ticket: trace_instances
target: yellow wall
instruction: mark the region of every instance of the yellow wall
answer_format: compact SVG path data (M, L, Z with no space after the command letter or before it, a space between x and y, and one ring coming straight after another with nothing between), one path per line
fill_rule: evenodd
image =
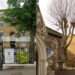
M74 35L71 43L68 49L71 53L75 54L75 35Z
M68 51L67 54L68 52L68 56L67 65L70 66L74 66L75 68L75 37L74 35L71 43L69 47L68 46Z
M13 32L17 32L15 28L16 27L9 26L4 27L0 28L0 32L2 32L9 33L13 31Z

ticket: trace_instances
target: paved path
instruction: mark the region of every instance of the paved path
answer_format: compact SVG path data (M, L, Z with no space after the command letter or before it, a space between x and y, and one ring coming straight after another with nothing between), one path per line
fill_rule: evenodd
M75 75L75 70L62 70L60 71L56 71L55 73L51 71L48 75Z
M11 69L0 71L0 75L36 75L36 67L31 67L33 66L29 67L25 67L20 69Z
M75 70L64 70L62 71L56 71L55 75L75 75Z

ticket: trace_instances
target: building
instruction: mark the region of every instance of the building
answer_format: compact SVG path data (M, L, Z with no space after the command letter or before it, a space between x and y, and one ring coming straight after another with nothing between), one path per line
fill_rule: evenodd
M16 32L18 32L14 26L9 25L9 23L4 22L2 18L4 15L5 17L4 12L6 11L10 11L7 9L3 10L0 10L1 15L0 13L1 17L0 15L0 39L2 43L1 45L2 49L1 47L2 51L0 53L4 54L3 55L2 57L0 54L0 58L1 56L4 62L1 64L8 64L6 63L12 64L10 63L15 64L15 63L18 64L16 63L20 64L21 62L20 63L21 59L19 61L19 56L21 56L22 57L20 53L25 53L27 50L28 55L27 56L28 60L27 58L28 61L25 63L30 64L29 62L30 58L29 60L29 55L30 41L30 32L22 33L20 33L20 36L17 36L18 33ZM13 32L14 32L14 35L11 36L10 33ZM25 57L25 54L23 54L23 57ZM11 44L15 45L12 47ZM18 60L17 62L17 58L18 56ZM3 58L4 55L4 60ZM24 61L26 61L25 59ZM11 60L8 60L9 59Z
M37 46L38 56L38 67L39 65L38 70L39 75L46 75L47 74L47 70L45 69L47 69L45 65L46 65L46 61L48 60L49 63L51 62L50 59L54 62L48 65L49 68L49 65L51 69L51 64L53 64L54 68L56 65L56 63L61 62L62 62L62 59L64 59L64 50L60 50L62 49L60 47L62 46L60 46L62 42L61 40L62 38L62 34L57 31L56 31L51 28L47 27L47 24L46 27L43 19L43 16L39 7L37 7L37 35L36 33L37 37L37 44L38 48ZM74 49L75 38L73 38L72 42L68 49L67 53L68 55L68 59L67 63L71 62L72 61L74 62L70 63L73 64L75 61L74 59L75 57L74 53L75 54L74 50L75 48ZM47 53L46 50L49 49L53 51L54 53L52 56L47 59ZM74 65L72 65L70 65L72 66Z
M46 75L47 73L47 63L49 62L50 64L49 60L52 60L54 62L52 63L55 68L55 66L54 65L61 60L62 56L61 53L63 52L59 51L58 51L60 47L60 44L62 36L61 34L45 26L41 12L39 7L37 7L37 22L36 37L36 44L38 56L38 64L37 62L38 66L37 69L38 67L37 71L38 69L38 75ZM55 53L50 57L48 59L47 54L47 49L50 49ZM49 65L48 66L49 68Z
M73 35L73 38L71 43L69 47L68 48L68 58L67 65L71 67L71 66L74 67L75 67L75 35Z

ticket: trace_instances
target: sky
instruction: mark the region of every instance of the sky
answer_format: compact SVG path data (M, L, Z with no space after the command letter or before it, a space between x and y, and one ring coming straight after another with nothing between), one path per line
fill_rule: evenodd
M53 13L51 12L50 7L52 7L53 10L55 12L56 10L55 8L61 9L57 7L54 7L54 5L52 4L53 0L39 0L39 3L38 4L39 4L39 7L44 21L45 26L49 28L52 29L60 33L62 33L61 29L59 28L59 26L56 25L58 23L58 20L57 20L58 17L60 20L59 15L57 13L59 12L60 13L58 9L56 13ZM67 15L69 13L70 15L68 17L71 18L70 20L73 20L72 18L75 18L74 14L75 15L75 11L74 11L75 10L74 8L72 8L72 10L71 10L71 14L70 14L70 11L67 12ZM64 2L62 3L65 6L61 7L64 12L64 8L67 6L65 5L66 3L65 0L62 0ZM73 0L72 6L73 5L73 7L75 6L75 0ZM59 3L58 0L54 0L58 2L57 6L58 6L58 4L61 6ZM70 7L70 4L68 6L71 9ZM69 2L70 3L70 0L68 0ZM54 16L51 15L54 14ZM75 34L75 31L74 31L74 34ZM63 12L60 12L63 13ZM50 13L52 13L50 14ZM56 2L55 2L56 3ZM65 3L64 3L65 2ZM53 8L54 8L54 9ZM69 9L68 9L69 10ZM74 20L75 20L75 19Z
M40 8L40 10L42 14L42 16L44 21L44 23L46 27L50 28L58 32L62 33L62 31L59 29L59 27L55 25L54 25L56 23L56 20L52 17L49 14L50 12L49 12L49 7L50 7L51 3L52 0L39 0L39 3L38 3ZM53 22L53 23L50 22ZM54 23L54 24L53 24Z
M46 9L46 6L50 5L51 0L46 0L42 1L44 0L39 0L39 5L42 13L43 11L43 15L46 15L44 16L43 16L45 23L46 26L51 28L55 30L57 30L57 27L48 25L50 24L48 20L48 18L46 14L48 9ZM7 0L0 0L0 9L6 9L8 7L7 2Z
M51 4L51 1L53 0L39 0L39 7L40 7L43 18L44 21L46 26L58 32L62 33L60 29L55 25L53 25L50 21L51 19L51 21L56 23L53 24L57 23L56 22L56 20L52 19L52 18L49 14L48 16L49 12L48 10L50 9L48 8ZM7 2L7 0L0 0L0 9L6 9L8 7Z
M0 9L6 9L8 7L7 2L7 0L0 0Z

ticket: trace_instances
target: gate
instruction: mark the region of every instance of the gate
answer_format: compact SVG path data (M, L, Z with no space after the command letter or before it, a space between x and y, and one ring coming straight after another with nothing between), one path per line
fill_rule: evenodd
M18 42L14 41L15 42L3 41L0 43L0 67L1 71L3 69L9 68L5 66L8 65L10 69L11 68L15 68L18 67L19 69L19 65L21 69L21 65L23 68L25 64L30 64L28 65L32 64L33 65L35 61L35 59L32 61L33 63L28 62L30 61L30 54L31 56L29 49L30 51L30 42L20 42L22 41ZM34 56L32 56L32 57L33 57Z

